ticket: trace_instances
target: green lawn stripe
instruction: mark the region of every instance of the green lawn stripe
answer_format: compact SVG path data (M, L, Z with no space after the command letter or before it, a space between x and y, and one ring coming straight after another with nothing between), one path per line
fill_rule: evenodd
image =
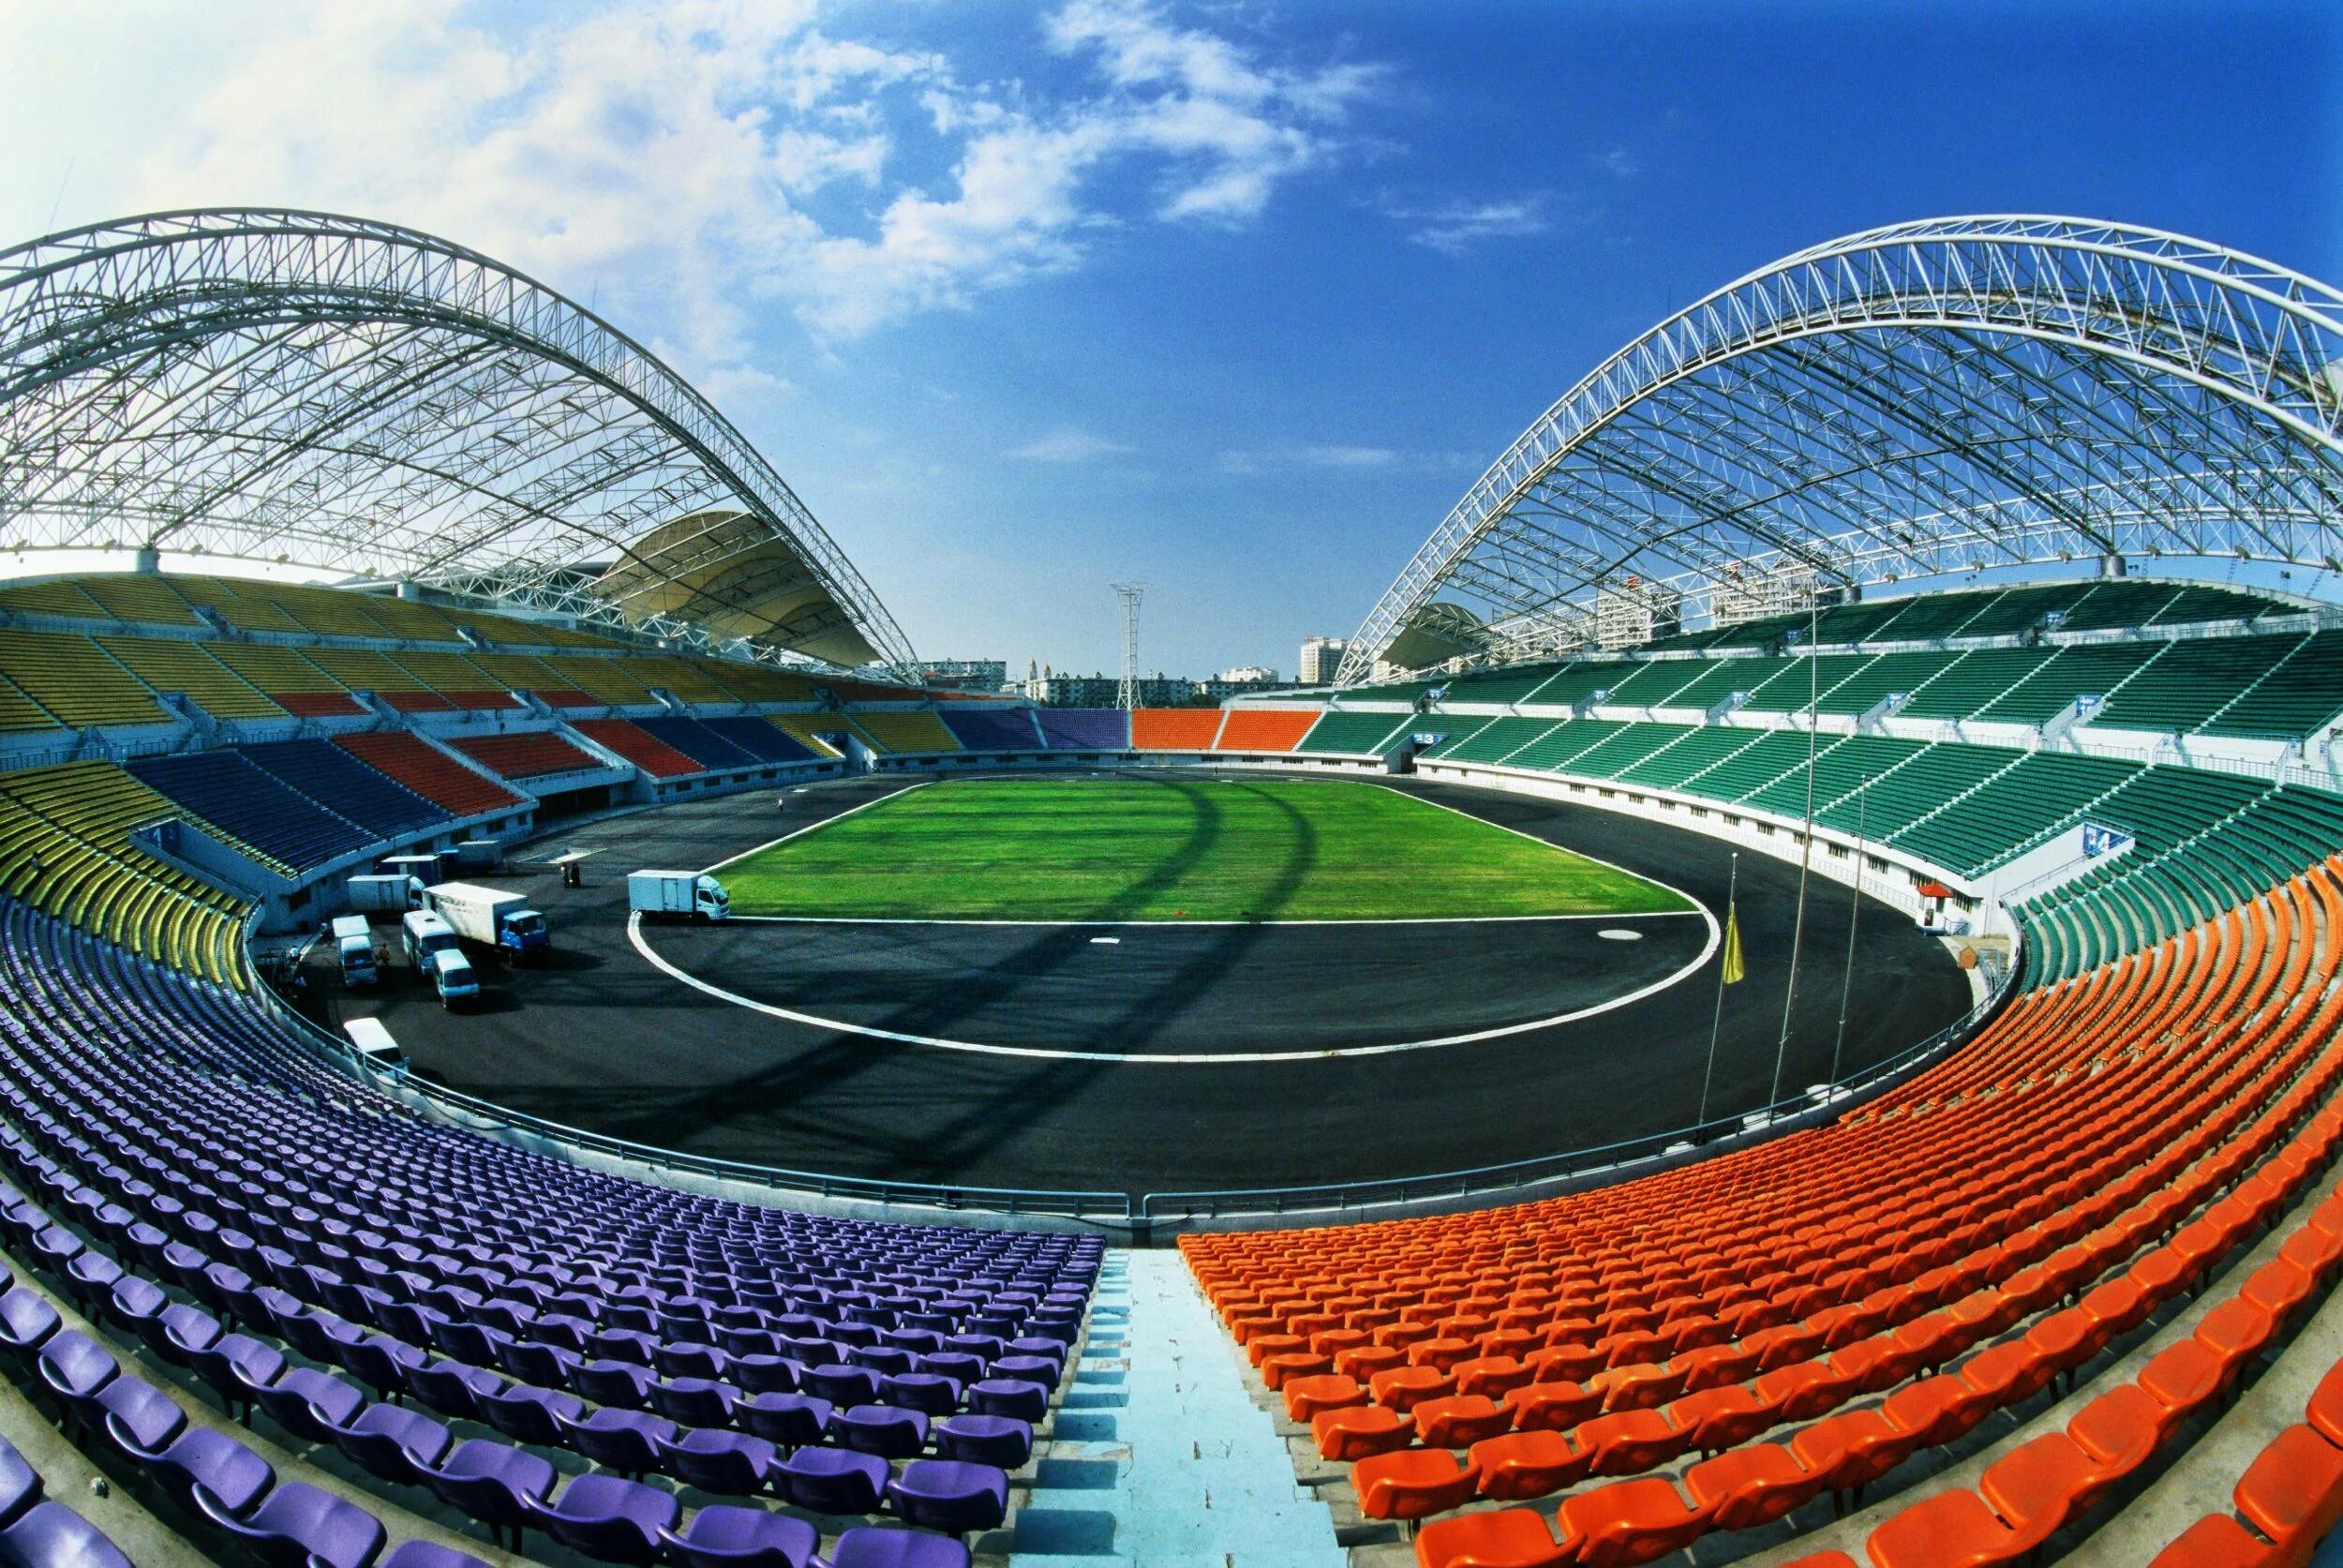
M1366 919L1658 913L1689 908L1682 897L1644 879L1387 788L1357 782L1166 776L1162 778L961 780L911 790L730 864L723 872L738 913L839 918L1104 920Z

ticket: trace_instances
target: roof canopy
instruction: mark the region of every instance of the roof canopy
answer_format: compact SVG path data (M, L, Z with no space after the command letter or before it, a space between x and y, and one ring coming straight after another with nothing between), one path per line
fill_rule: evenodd
M56 235L0 253L0 546L72 548L112 545L318 566L364 577L396 576L717 647L746 636L753 652L852 665L875 657L913 673L912 648L867 584L791 490L734 426L654 356L581 307L494 260L423 233L359 219L300 212L223 210L152 215Z
M1906 577L2116 555L2261 559L2343 568L2343 293L2274 264L2179 236L2065 217L2007 217L1935 219L1861 233L1789 257L1721 290L1655 327L1589 373L1499 457L1424 544L1351 641L1338 679L1368 680L1379 659L1407 665L1422 613L1441 602L1475 607L1487 621L1486 657L1498 663L1571 650L1596 640L1599 603L1623 590L1692 624Z

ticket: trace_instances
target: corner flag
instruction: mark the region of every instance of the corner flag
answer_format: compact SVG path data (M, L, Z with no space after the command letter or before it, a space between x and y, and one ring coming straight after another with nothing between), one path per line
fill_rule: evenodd
M1729 904L1727 921L1724 938L1721 983L1727 985L1740 981L1746 977L1741 942L1738 925L1737 907Z

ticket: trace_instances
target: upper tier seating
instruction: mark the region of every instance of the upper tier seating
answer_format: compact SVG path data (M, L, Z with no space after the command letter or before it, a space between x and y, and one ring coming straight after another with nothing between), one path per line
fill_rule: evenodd
M687 1542L759 1527L802 1560L816 1544L838 1564L966 1562L948 1537L1000 1525L1009 1505L1005 1471L1022 1465L1078 1343L1104 1247L1097 1239L845 1220L694 1195L593 1172L429 1121L321 1068L270 1019L9 905L0 913L0 1233L90 1325L63 1330L47 1297L18 1287L0 1349L27 1364L43 1351L80 1413L68 1439L112 1443L149 1473L218 1476L221 1456L167 1449L190 1409L217 1405L293 1453L339 1450L340 1490L381 1497L395 1528L409 1498L436 1494L439 1516L469 1517L501 1545L501 1526L523 1522L623 1561L659 1558L660 1537L623 1530L628 1516L663 1522ZM300 1503L270 1514L268 1465L203 1507L214 1518L306 1533L334 1508L355 1544L315 1560L351 1566L371 1561L384 1531L365 1505L278 1481Z
M174 799L186 812L295 874L362 848L377 836L315 803L274 777L238 751L231 750L133 758L127 766L139 780Z
M0 669L13 684L60 724L76 728L165 723L170 719L146 687L86 635L0 629Z
M822 758L836 758L844 755L844 743L850 728L843 715L828 712L765 714L765 722L782 731L784 736Z
M382 840L405 836L449 822L449 813L375 769L350 751L321 739L305 739L237 747L237 752L284 784Z
M729 704L740 700L700 662L673 656L637 657L627 660L629 672L649 689L664 690L688 704Z
M2296 636L2211 637L2171 644L2129 679L2090 717L2093 724L2120 727L2186 732L2198 726L2295 652L2303 639Z
M961 751L960 743L935 712L926 710L904 711L857 711L851 715L852 724L876 750L896 754L930 754Z
M707 769L722 769L755 766L764 758L716 732L701 721L685 716L670 715L642 717L633 722L646 733L689 757Z
M269 644L223 642L205 645L225 665L290 711L304 718L356 715L365 710L345 687L294 649Z
M1236 708L1229 710L1213 746L1218 752L1276 753L1291 752L1312 728L1319 716L1317 709L1282 709Z
M2330 727L2343 709L2343 631L2320 631L2304 639L2283 663L2201 723L2198 729L2206 734L2268 739L2290 739L2313 736Z
M517 707L510 690L466 655L432 650L406 650L391 655L400 666L457 708L476 711L491 711Z
M527 804L525 799L450 757L416 736L399 730L336 736L335 743L381 773L458 818L518 810Z
M1052 749L1085 752L1110 752L1128 749L1130 742L1129 715L1122 709L1036 709L1035 718L1046 745Z
M558 675L604 706L656 706L656 699L646 686L630 672L634 662L574 656L546 658L545 664Z
M981 707L956 707L941 710L939 716L963 749L972 752L1026 752L1037 749L1043 744L1031 709Z
M1321 716L1294 749L1299 753L1327 754L1374 754L1385 751L1395 734L1413 725L1416 716L1410 712L1360 712L1331 710Z
M607 718L577 721L573 727L589 739L627 760L656 778L665 779L691 776L706 770L699 762L626 719Z
M100 648L157 693L181 692L215 719L273 719L284 717L285 709L219 661L204 644L188 640L100 635L95 639Z
M461 737L451 739L449 744L503 778L519 781L606 767L604 762L577 747L564 736L549 731Z
M388 653L369 648L316 647L304 650L311 661L351 692L372 692L380 701L401 712L428 712L455 710L457 704L431 688Z
M172 802L109 762L82 762L0 773L0 891L105 937L136 953L215 981L242 986L242 967L237 959L241 905L221 892L158 861L131 844L129 830L179 814Z
M57 721L12 682L0 673L0 732L53 729L57 727Z
M1169 751L1209 752L1223 724L1224 710L1217 709L1137 709L1131 712L1131 742L1134 749Z

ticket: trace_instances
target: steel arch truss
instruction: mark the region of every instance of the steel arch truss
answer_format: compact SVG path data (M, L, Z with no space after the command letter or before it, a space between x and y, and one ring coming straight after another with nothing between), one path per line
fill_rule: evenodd
M598 568L633 560L632 545L664 522L717 508L745 513L766 530L762 547L794 555L877 657L907 672L917 666L909 643L861 576L785 484L730 423L650 353L573 303L493 260L420 232L352 218L296 212L222 210L156 215L60 234L0 253L0 545L22 548L126 545L301 563L364 576L399 576L715 644L674 618L632 616L586 589ZM749 650L770 659L788 650L767 643Z
M1687 625L1770 575L1795 576L1827 590L1989 567L2132 553L2260 559L2343 567L2343 293L2273 264L2179 236L2067 218L2011 217L1931 220L1858 234L1788 258L1730 285L1662 323L1595 369L1524 433L1449 513L1358 630L1337 679L1363 682L1396 636L1437 601L1470 603L1485 620L1492 663L1569 650L1591 640L1596 599L1633 577L1679 594Z

